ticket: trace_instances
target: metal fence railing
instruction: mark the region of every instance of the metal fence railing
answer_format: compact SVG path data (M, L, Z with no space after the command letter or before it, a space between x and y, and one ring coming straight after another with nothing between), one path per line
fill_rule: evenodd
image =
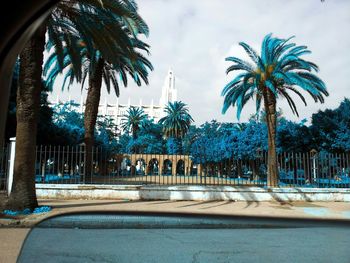
M155 184L160 185L202 185L263 186L267 184L267 153L263 152L257 159L226 159L219 162L212 162L206 161L194 162L195 159L188 155L146 154L112 154L99 147L95 147L87 153L84 145L78 146L38 146L36 150L35 179L37 183L62 184L98 184L131 185ZM279 183L280 187L291 187L295 186L308 187L317 187L350 188L350 153L325 153L321 152L293 153L284 153L278 154ZM10 147L6 145L0 149L0 191L6 191L10 162ZM92 158L87 158L88 154Z
M267 153L261 153L259 157L254 159L226 159L219 162L205 162L195 163L190 155L144 154L111 154L98 147L94 147L91 152L86 152L84 145L78 146L38 146L36 156L36 183L95 184L132 184L193 185L206 185L265 186L267 181ZM306 153L284 153L278 154L279 186L327 187L350 188L350 153L344 153L338 154L310 152ZM92 158L87 158L88 154Z

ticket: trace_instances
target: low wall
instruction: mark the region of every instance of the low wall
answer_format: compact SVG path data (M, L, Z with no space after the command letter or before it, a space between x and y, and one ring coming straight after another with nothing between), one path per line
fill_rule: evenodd
M273 188L251 187L212 186L147 186L125 185L99 185L57 184L36 184L36 192L38 198L53 199L118 199L141 200L196 200L201 201L218 200L247 201L284 201L288 202L299 201L325 201L329 202L333 201L346 202L350 202L350 189L320 188Z

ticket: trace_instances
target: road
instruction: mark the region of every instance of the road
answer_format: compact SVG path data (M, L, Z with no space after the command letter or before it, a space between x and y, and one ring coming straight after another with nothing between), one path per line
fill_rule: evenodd
M166 262L170 263L175 262L266 262L350 262L350 228L344 225L334 226L298 227L282 225L276 226L265 224L255 224L251 222L246 227L240 223L232 228L219 227L212 229L181 228L182 221L174 218L168 222L178 222L180 228L166 227L168 221L161 218L157 222L164 222L164 229L153 225L147 228L147 222L132 229L132 224L125 228L111 228L111 224L105 225L109 229L104 229L102 223L99 228L90 223L89 228L79 228L83 226L72 221L72 229L64 225L53 224L42 227L38 226L31 231L24 244L18 262L116 262L139 263ZM125 227L129 218L123 222ZM66 224L70 219L64 220ZM111 223L110 219L104 221Z

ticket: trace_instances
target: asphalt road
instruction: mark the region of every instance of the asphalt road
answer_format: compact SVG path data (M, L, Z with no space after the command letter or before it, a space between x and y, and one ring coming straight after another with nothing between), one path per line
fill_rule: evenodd
M165 228L161 229L153 227L148 229L136 228L121 229L116 228L102 229L90 228L86 229L76 228L58 228L56 223L56 227L38 227L33 229L28 236L22 249L18 262L125 262L129 263L176 262L273 262L350 262L350 228L346 226L332 227L289 227L276 228L253 226L246 228L190 229L173 228Z

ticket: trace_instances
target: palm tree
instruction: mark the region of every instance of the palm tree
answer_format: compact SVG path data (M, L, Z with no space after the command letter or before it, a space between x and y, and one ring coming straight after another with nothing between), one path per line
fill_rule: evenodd
M183 138L189 129L190 125L194 121L190 114L186 104L180 101L176 101L173 103L169 102L165 109L167 115L159 120L159 123L163 125L163 131L166 137Z
M128 109L126 114L123 117L122 122L122 126L121 126L124 131L125 132L129 133L131 130L131 133L134 140L135 138L136 140L138 131L140 130L144 122L147 118L148 116L144 112L142 108L134 107L133 106Z
M140 53L136 51L138 47L148 52L148 45L137 39L133 39L133 43L135 43L135 56L132 60L124 53L120 50L115 49L115 55L118 59L118 64L113 64L109 62L97 51L93 51L96 55L92 58L85 46L76 46L76 53L81 54L77 59L82 59L82 62L74 62L75 58L70 56L70 52L64 49L64 63L62 69L58 65L58 55L54 52L47 60L44 67L44 75L47 75L46 82L47 86L52 89L57 76L61 74L62 70L67 69L65 73L62 89L64 89L67 81L69 79L68 89L70 84L72 84L74 79L82 83L82 89L87 76L89 81L88 92L86 100L86 105L84 114L85 142L88 147L92 147L94 143L94 132L98 111L102 82L104 82L108 93L110 93L113 87L116 96L119 97L120 92L118 75L126 88L128 82L127 75L129 73L139 87L142 84L141 79L148 85L148 70L153 70L152 64ZM72 64L82 65L82 67L77 73Z
M141 49L148 52L149 45L133 37L132 42L135 47L135 54L133 58L129 58L122 50L115 49L114 61L118 57L118 62L113 64L104 58L99 51L93 50L93 57L90 51L81 43L75 46L77 54L81 56L77 58L72 57L69 50L64 49L64 63L61 69L58 63L58 54L54 53L47 60L44 67L44 75L48 75L46 83L52 89L56 77L60 74L62 69L66 69L65 76L63 83L62 90L65 86L66 80L69 79L69 86L75 78L78 82L82 82L82 89L87 76L89 81L88 92L85 105L84 120L85 135L84 140L87 154L85 162L86 166L85 172L89 175L91 172L91 154L94 143L94 135L102 85L104 81L109 94L112 86L117 97L119 97L120 92L119 88L118 77L119 75L125 87L127 86L127 74L129 73L139 87L142 84L141 79L148 85L148 69L153 70L153 65L136 49ZM82 68L77 71L73 64L80 65ZM75 62L74 59L81 59L81 62Z
M281 39L273 37L269 34L263 39L260 57L249 45L243 42L239 43L248 54L254 63L253 65L236 57L227 57L225 61L230 61L234 63L225 71L228 73L235 70L239 70L243 71L225 86L222 92L222 96L225 96L222 111L224 114L231 105L237 107L237 118L239 119L243 106L252 98L255 98L256 104L256 110L258 113L263 100L268 130L268 186L278 186L278 173L276 149L276 104L279 96L286 99L294 114L299 115L295 103L289 94L292 92L299 96L306 106L306 100L297 87L299 87L311 95L315 102L324 102L323 96L329 96L323 81L314 74L313 71L318 72L318 66L311 62L303 59L300 57L305 54L311 53L306 46L298 46L294 43L288 41L293 37L286 39Z
M105 23L101 23L101 19L107 22L109 17L113 21L114 16L119 16L129 28L133 28L135 24L139 24L139 16L134 15L135 3L131 0L123 0L119 1L111 0L93 0L73 1L63 0L58 3L56 8L42 26L35 32L33 36L28 42L20 55L20 67L19 86L17 92L17 106L16 155L15 159L13 189L10 195L8 204L11 209L20 210L26 208L32 209L36 207L37 203L35 191L35 153L38 112L40 100L40 93L42 89L42 74L43 54L45 47L45 36L46 32L54 47L60 54L65 46L70 50L75 38L69 36L78 36L86 43L90 44L90 49L92 42L101 53L111 56L112 52L115 48L121 49L131 56L135 53L130 39L123 29L118 26L120 24ZM63 65L63 56L59 56L59 64ZM72 54L72 56L77 56L80 54Z

